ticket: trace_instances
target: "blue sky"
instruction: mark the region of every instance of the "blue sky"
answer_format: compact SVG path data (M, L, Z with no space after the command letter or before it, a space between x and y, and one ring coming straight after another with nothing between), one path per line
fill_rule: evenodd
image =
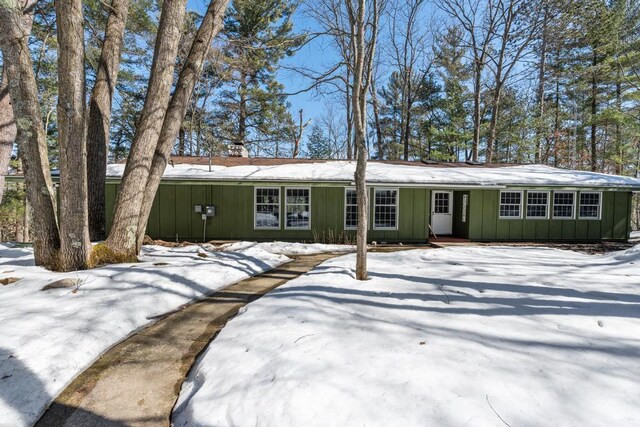
M304 47L291 58L286 59L283 64L289 67L296 65L320 71L330 65L335 59L335 54L324 40L315 40ZM305 119L318 117L323 111L328 100L322 96L318 96L317 91L311 91L290 96L288 100L291 105L290 111L296 116L299 109L303 108ZM285 87L286 93L294 93L310 86L310 81L295 72L284 69L278 73L278 79ZM294 31L299 32L313 30L314 22L299 9L294 18ZM208 4L208 0L188 0L188 9L204 13Z
M314 40L299 50L294 56L283 61L284 67L303 67L320 72L326 70L337 61L336 54L333 50L329 40L321 37ZM312 90L291 96L287 99L291 105L290 111L296 117L299 109L304 109L304 119L317 120L325 111L327 104L340 102L340 111L344 103L332 96L319 94L317 90ZM309 87L311 82L299 74L283 68L278 75L278 79L285 87L286 93L293 93ZM319 31L314 20L305 13L305 7L313 7L313 0L305 0L308 2L300 6L293 19L295 32L309 31ZM441 25L443 20L434 18L438 13L436 7L430 2L426 2L420 13L421 17L418 22L423 26L428 27ZM201 13L206 10L209 0L188 0L188 7ZM384 50L385 40L388 28L382 21L383 28L378 50ZM379 74L379 80L384 81L384 70ZM385 67L384 62L381 67Z

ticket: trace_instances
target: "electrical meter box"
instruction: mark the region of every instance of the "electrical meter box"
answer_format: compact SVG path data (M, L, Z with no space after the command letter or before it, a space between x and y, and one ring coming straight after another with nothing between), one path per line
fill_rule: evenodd
M205 209L204 213L205 213L207 217L214 217L216 212L216 210L215 206L206 206Z

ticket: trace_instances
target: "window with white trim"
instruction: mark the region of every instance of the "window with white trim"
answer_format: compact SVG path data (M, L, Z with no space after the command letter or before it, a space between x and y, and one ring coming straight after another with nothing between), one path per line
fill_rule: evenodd
M544 219L548 218L548 212L549 192L543 191L527 191L527 218L538 219Z
M579 218L582 219L600 219L601 196L601 192L581 192L580 195Z
M574 219L575 203L575 192L554 192L553 207L553 219Z
M286 188L285 207L286 216L285 229L310 229L310 222L311 218L310 211L310 188Z
M435 192L434 197L434 213L441 214L450 214L450 203L451 193L447 192Z
M500 196L499 217L507 219L522 218L522 191L501 191Z
M358 222L358 215L357 194L356 189L352 188L345 188L345 229L356 229Z
M375 189L374 194L374 229L397 229L398 213L398 189Z
M276 187L255 187L255 229L280 229L280 188Z

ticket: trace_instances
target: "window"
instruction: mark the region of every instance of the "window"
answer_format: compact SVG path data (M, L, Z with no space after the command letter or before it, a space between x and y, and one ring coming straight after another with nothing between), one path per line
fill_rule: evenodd
M554 192L553 209L553 219L574 219L575 192Z
M441 214L450 214L450 199L451 193L447 192L435 192L434 197L434 213Z
M358 211L357 200L357 196L356 189L351 188L347 188L345 191L345 229L356 229L358 221L357 219Z
M509 219L518 218L522 217L522 191L501 191L500 198L499 217Z
M579 219L600 219L601 193L599 192L581 192L580 196Z
M255 188L255 229L280 229L280 188L274 187Z
M375 189L374 208L374 229L397 229L398 203L398 189Z
M549 192L529 191L527 193L527 218L540 219L548 219L548 212Z
M285 229L310 229L310 188L286 188L286 195L285 204L286 216Z

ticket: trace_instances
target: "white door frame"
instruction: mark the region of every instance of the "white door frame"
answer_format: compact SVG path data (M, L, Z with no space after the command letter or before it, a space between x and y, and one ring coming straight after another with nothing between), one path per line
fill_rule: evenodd
M443 190L432 190L431 207L431 233L435 235L449 235L453 234L453 191ZM448 194L448 203L441 205L436 208L436 194L444 194ZM437 208L438 212L435 212Z

